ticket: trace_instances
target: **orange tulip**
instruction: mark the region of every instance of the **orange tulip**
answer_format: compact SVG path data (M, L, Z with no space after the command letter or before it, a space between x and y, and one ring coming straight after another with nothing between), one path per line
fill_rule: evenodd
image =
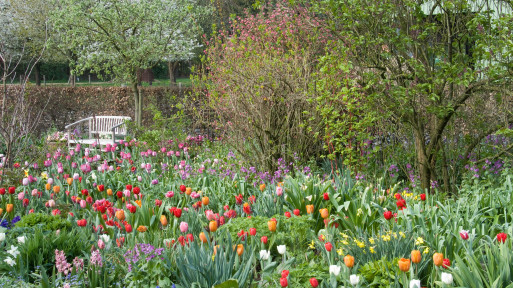
M121 221L124 221L125 219L125 215L124 210L117 210L115 214L116 218Z
M411 253L411 259L412 263L418 264L419 262L420 264L421 258L421 252L418 250L413 250Z
M402 259L399 259L398 263L400 270L404 272L408 272L410 268L410 259L400 258Z
M7 204L6 207L6 211L7 213L11 213L13 210L13 204Z
M165 215L161 215L160 217L160 221L163 227L164 225L164 227L167 226L168 222L168 221Z
M46 183L45 186L46 190L50 190L51 188L51 184L50 183Z
M276 231L276 227L277 225L276 221L270 220L268 222L268 227L271 232L275 232Z
M314 210L314 205L306 205L306 208L307 214L312 214Z
M107 194L108 196L112 196L113 194L113 193L112 189L107 189Z
M205 196L205 197L202 198L202 204L205 206L209 204L209 198Z
M214 249L213 254L216 255L217 254L217 250L219 247L219 245L215 245L213 251Z
M209 228L210 232L215 232L217 230L218 226L216 221L210 221L209 224Z
M344 263L348 268L352 268L354 265L354 257L350 255L346 255L344 258Z
M135 202L140 208L142 205L142 201L140 200L135 200Z
M237 253L240 257L242 255L244 251L244 247L243 244L238 244L237 247Z
M202 231L199 235L200 241L203 243L207 243L207 239L205 233L203 232Z
M54 193L59 193L60 191L60 186L54 186L53 189Z
M67 183L68 185L72 185L73 181L73 178L67 178Z
M0 217L3 213L3 210L4 209L0 208Z
M188 187L186 189L186 193L189 197L190 196L192 192L192 188Z
M438 266L442 266L443 262L443 254L441 253L434 253L433 258L434 265Z
M266 187L266 185L265 184L261 184L259 187L260 191L264 191Z
M319 210L320 213L322 218L325 219L329 217L329 213L328 209L324 208L323 208Z
M141 232L145 232L147 231L147 227L142 225L140 225L137 229L137 231L143 233Z

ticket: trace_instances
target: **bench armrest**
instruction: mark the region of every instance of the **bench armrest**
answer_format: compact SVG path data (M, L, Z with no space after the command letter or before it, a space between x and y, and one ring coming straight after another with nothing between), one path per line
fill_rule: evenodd
M111 130L113 133L115 130L115 129L123 125L125 125L125 123L122 123L118 124L112 127Z
M66 131L67 130L73 126L77 125L78 124L83 122L88 121L92 118L90 117L86 118L85 118L73 123L66 126L65 127Z

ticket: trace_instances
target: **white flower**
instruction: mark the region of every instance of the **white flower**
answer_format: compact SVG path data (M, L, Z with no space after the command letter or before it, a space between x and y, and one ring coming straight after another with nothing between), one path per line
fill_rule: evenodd
M0 242L5 240L6 236L6 234L4 233L0 233Z
M354 274L353 274L351 275L350 276L350 284L353 285L358 285L360 279L358 278L360 277Z
M313 200L312 199L312 195L304 197L309 201Z
M449 285L453 283L453 278L452 274L448 273L442 272L441 277L441 279L444 284L448 284Z
M412 279L410 282L409 287L412 288L420 288L421 286L420 280L418 280Z
M17 263L12 259L13 258L8 257L3 261L6 262L8 265L13 266Z
M260 256L261 260L265 260L269 259L270 255L270 251L266 250L261 250L260 252Z
M21 236L17 237L18 242L23 244L24 242L25 244L26 237L24 236Z
M99 237L104 241L102 242L108 243L110 240L110 236L106 234L103 234Z
M7 251L10 254L15 258L18 257L16 256L20 254L20 252L18 250L18 248L12 245L11 244L11 249Z
M330 265L329 268L329 273L335 275L333 276L338 276L340 273L341 267L337 265Z
M286 245L280 245L276 247L278 248L277 249L280 255L281 253L281 255L285 254L286 250Z

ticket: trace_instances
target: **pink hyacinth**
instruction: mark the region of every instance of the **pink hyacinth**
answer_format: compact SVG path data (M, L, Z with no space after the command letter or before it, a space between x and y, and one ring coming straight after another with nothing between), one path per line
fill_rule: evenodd
M102 267L103 266L102 262L102 258L101 254L99 250L94 250L91 255L90 262L91 265L96 266Z
M67 275L72 271L71 264L67 262L65 255L63 251L55 250L55 256L56 266L58 273L64 273L64 275Z

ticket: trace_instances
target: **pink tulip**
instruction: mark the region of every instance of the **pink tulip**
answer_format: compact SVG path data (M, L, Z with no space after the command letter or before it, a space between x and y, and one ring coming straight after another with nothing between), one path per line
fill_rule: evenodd
M105 248L105 244L102 239L99 239L98 241L98 245L99 249L103 250Z
M174 196L174 192L173 191L169 191L166 193L166 197L168 198L172 198Z
M465 240L469 239L469 235L468 231L464 230L461 230L459 233L462 239Z
M25 193L23 192L19 193L18 194L18 200L22 201L24 199Z
M48 202L48 206L52 208L55 207L56 204L54 200L52 199L51 198Z
M278 186L277 188L276 186L276 195L278 196L282 196L283 192L283 191L282 187Z
M80 200L80 206L81 208L85 208L87 206L87 202L84 200Z
M37 189L33 189L31 192L31 195L34 197L38 195L38 193Z
M180 226L180 230L182 233L186 233L188 229L188 223L184 222L181 222L179 228Z

